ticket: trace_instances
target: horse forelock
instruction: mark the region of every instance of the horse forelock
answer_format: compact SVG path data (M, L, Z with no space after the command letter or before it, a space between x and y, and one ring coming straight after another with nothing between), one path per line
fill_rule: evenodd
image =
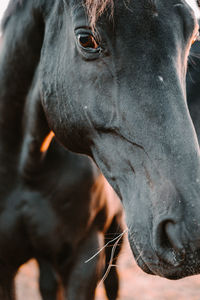
M92 26L94 26L98 18L109 8L110 8L111 17L112 16L114 8L114 0L85 0L85 4L89 19ZM5 12L2 22L2 28L4 28L7 22L7 21L13 13L14 13L18 6L23 4L24 0L10 0L9 4ZM154 0L145 0L146 3L146 1L155 8ZM130 0L123 0L126 4L127 6ZM200 0L196 0L199 5L200 5Z
M97 19L102 15L105 10L109 7L111 8L111 14L112 16L114 5L114 4L113 0L95 0L97 1L91 0L86 0L85 2L86 8L89 18L92 27L93 26L94 26L96 22Z
M114 0L85 0L86 9L88 14L89 19L92 26L92 28L95 24L98 18L109 8L110 8L111 17L113 15L114 7ZM156 10L155 0L143 0L144 6L146 8L150 9L154 11ZM124 3L126 7L128 7L131 0L123 0ZM196 0L199 1L200 1L200 0Z

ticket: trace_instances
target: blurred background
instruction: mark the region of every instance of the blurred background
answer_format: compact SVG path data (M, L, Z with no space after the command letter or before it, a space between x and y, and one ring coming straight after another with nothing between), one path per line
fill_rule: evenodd
M134 260L127 241L127 239L125 245L121 253L117 268L118 268L120 275L120 295L119 300L200 300L200 275L186 278L177 281L173 281L161 278L157 276L148 275L141 271ZM38 269L35 261L31 260L29 263L21 267L16 278L17 300L42 300L38 291ZM94 300L105 300L107 299L104 292L103 284L100 284L97 290L96 299Z
M1 21L4 12L6 8L9 1L7 0L0 0L0 19Z

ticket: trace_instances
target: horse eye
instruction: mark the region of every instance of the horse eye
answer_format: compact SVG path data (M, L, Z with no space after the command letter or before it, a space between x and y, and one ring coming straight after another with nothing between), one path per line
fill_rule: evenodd
M95 50L99 48L99 46L92 34L79 34L78 37L78 41L81 46L82 47L88 49L95 49Z

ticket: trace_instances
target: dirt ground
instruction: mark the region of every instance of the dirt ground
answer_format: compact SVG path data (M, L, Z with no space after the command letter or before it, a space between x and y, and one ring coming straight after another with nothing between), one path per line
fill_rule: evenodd
M156 276L147 275L138 268L134 260L127 244L122 251L119 262L119 269L121 280L121 290L119 300L200 300L200 276L194 276L176 281L172 281L160 278ZM41 300L38 290L38 271L36 262L33 260L21 267L16 279L17 300ZM106 300L103 287L99 286L97 292L97 300Z

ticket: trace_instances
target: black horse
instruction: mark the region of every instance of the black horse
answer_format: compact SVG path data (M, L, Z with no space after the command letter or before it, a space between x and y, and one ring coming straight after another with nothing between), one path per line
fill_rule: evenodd
M199 273L200 247L200 225L199 221L200 209L200 159L198 142L186 102L185 79L189 49L198 32L198 25L192 10L184 0L167 0L101 1L59 0L19 0L10 2L3 24L4 36L0 60L0 151L1 205L3 214L12 190L18 190L16 197L20 197L23 189L20 181L24 178L34 185L34 174L40 178L39 166L41 159L39 148L49 130L53 130L58 141L68 149L91 156L96 162L123 202L129 233L130 245L140 267L146 272L174 279ZM11 225L5 226L2 220L9 220L8 216L0 218L1 246L9 234ZM1 261L10 244L11 240L0 252ZM36 180L38 185L44 186L43 182ZM27 99L31 84L35 87L31 90ZM51 183L46 183L46 188L51 187ZM26 121L26 129L24 125L24 114Z
M110 264L115 265L121 248L122 232L124 227L122 217L123 213L120 201L110 186L90 158L67 151L54 140L51 142L53 135L50 131L38 150L36 141L31 140L33 144L28 157L24 156L28 142L31 137L31 128L27 125L31 118L33 96L37 88L34 83L27 97L22 118L23 128L23 141L18 148L14 146L11 158L10 151L4 154L8 157L1 166L1 171L5 170L4 181L4 186L2 185L3 200L1 204L0 219L0 300L15 300L14 277L19 267L31 258L36 258L39 264L40 272L40 289L43 300L69 299L94 300L96 285L107 271ZM106 292L109 300L117 299L119 287L118 273L116 267L112 266L104 281ZM9 171L14 173L6 173L8 162L13 167ZM94 256L100 248L106 248L98 254ZM42 128L38 129L39 136Z
M91 161L86 157L64 151L55 141L49 150L39 174L31 175L30 183L24 178L22 190L17 204L20 208L17 215L15 208L13 215L14 226L20 222L21 230L13 228L11 234L16 236L16 240L24 240L18 249L20 255L14 258L15 262L19 264L19 257L23 262L32 257L38 260L40 271L40 290L43 300L70 299L91 300L95 298L95 291L98 281L110 270L104 280L106 292L109 300L117 299L119 288L118 272L115 266L121 248L123 236L122 209L120 203L112 189ZM93 257L96 252L105 246L104 251ZM109 269L109 264L114 265ZM12 262L6 262L12 266ZM44 186L40 187L42 182Z
M1 176L0 235L0 300L15 300L14 277L19 267L32 257L36 258L39 264L40 272L40 289L43 300L69 299L94 300L96 286L105 273L104 283L107 295L109 300L117 299L119 287L118 273L115 265L121 248L123 236L122 232L124 225L122 218L123 213L121 204L117 196L90 158L69 152L56 142L54 135L48 127L39 105L34 101L39 95L38 75L36 71L28 92L22 96L20 89L15 96L19 96L23 103L23 110L18 111L19 105L16 109L11 108L12 116L17 118L16 128L13 123L1 123L5 130L1 137L4 142L0 145ZM0 81L6 79L6 75L1 64L0 68L3 74ZM0 55L4 55L4 46L0 50ZM1 43L6 43L6 32ZM32 41L37 49L37 42L34 38ZM100 248L104 250L92 257ZM34 63L36 58L32 57L30 63ZM5 82L5 90L10 87ZM24 80L30 80L25 74ZM43 121L36 124L36 119ZM12 129L14 140L10 135ZM113 264L111 270L109 264Z

